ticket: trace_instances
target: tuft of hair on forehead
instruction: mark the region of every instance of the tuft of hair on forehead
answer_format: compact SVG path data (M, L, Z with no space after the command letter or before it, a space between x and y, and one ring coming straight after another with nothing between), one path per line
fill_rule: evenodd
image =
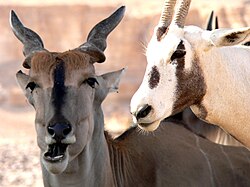
M33 71L37 73L39 72L48 73L52 71L56 66L58 62L58 58L64 62L65 63L64 65L65 67L69 72L74 69L80 69L88 67L88 66L93 63L90 62L90 58L88 55L81 52L80 51L72 50L73 51L68 51L61 53L41 52L37 52L33 57L31 60L31 66Z

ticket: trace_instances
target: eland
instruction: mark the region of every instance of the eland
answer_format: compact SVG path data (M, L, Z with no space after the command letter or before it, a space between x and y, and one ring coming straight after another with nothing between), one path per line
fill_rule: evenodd
M111 138L108 133L104 131L104 118L101 104L109 92L116 91L122 74L124 70L109 73L99 76L95 74L94 62L104 62L107 35L113 30L122 19L124 12L123 6L109 17L96 25L89 34L87 42L72 50L64 52L50 52L44 48L42 40L34 31L23 26L15 13L11 11L11 25L14 33L23 44L25 58L23 66L29 70L28 75L20 71L16 74L18 82L30 104L34 107L36 112L35 123L38 145L40 149L40 156L44 187L55 187L111 187L116 186L121 187L140 186L138 187L183 186L248 186L250 182L250 152L245 148L225 146L218 145L196 135L185 128L179 123L168 121L154 134L144 135L135 127L129 129L116 139Z
M250 36L250 27L235 29L219 29L208 31L195 26L188 26L184 27L185 19L188 12L191 0L179 0L175 10L176 0L166 0L160 19L159 23L156 27L152 38L148 45L146 55L148 62L143 80L139 88L132 98L130 106L134 122L139 124L140 127L148 131L152 131L156 129L162 120L181 111L185 108L190 106L196 116L212 124L216 124L226 131L246 146L250 148L250 121L248 116L250 112L250 100L248 96L250 92L250 48L245 45L238 45L248 43Z

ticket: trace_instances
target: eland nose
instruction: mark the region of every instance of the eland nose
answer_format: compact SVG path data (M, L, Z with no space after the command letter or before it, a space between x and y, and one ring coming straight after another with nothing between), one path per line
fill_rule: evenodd
M144 118L151 112L152 108L151 106L146 104L147 105L142 106L136 113L135 116L137 120L142 119L140 118Z
M59 142L64 139L65 139L67 135L71 132L72 128L70 124L64 123L56 123L52 125L49 125L47 129L49 134L58 142Z

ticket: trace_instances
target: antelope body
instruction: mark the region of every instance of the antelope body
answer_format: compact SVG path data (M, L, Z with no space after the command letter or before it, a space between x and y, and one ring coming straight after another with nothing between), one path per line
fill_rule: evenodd
M250 27L235 29L218 29L211 31L204 30L195 26L188 26L184 27L185 20L190 4L191 0L180 0L178 6L177 11L174 15L175 0L165 1L165 3L160 21L148 46L146 55L148 63L143 81L139 88L131 100L131 112L134 116L134 120L142 128L149 131L155 130L162 120L181 111L185 108L190 106L193 112L200 118L212 124L216 124L233 136L247 147L250 147L250 121L248 116L250 111L250 101L248 94L250 91L250 47L237 44L243 44L250 40Z

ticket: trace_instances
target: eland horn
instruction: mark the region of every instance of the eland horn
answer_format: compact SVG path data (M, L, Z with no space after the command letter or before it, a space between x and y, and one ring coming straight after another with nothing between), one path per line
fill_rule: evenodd
M125 10L125 6L122 6L112 14L112 15L95 25L90 32L87 38L87 42L86 42L78 47L77 49L83 52L90 54L93 58L95 62L100 62L98 63L104 62L106 58L105 57L104 53L103 53L106 48L107 44L106 45L106 40L108 36L120 22L122 19L124 15Z
M39 35L30 29L25 27L19 19L15 12L12 10L10 13L10 22L11 28L16 37L22 42L23 46L23 53L26 58L27 59L31 57L34 53L34 52L41 51L45 50L44 47L42 40ZM30 65L28 61L24 61L23 66L26 68L30 68Z

